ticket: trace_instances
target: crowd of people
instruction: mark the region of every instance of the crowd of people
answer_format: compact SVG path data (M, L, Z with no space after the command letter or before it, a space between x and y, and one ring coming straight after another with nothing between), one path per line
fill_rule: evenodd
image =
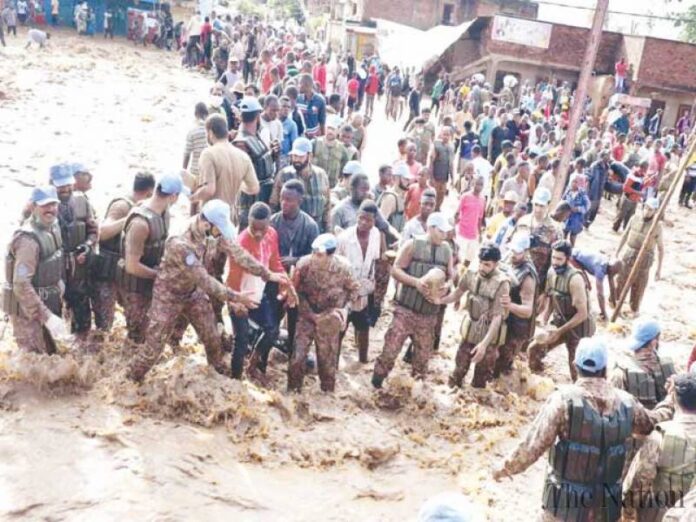
M496 479L523 471L550 447L553 453L544 508L550 520L567 519L557 499L573 492L593 499L573 513L597 513L624 483L624 494L677 477L689 485L695 471L685 455L694 455L696 376L675 374L673 363L658 353L661 326L653 320L637 319L627 347L609 368L606 344L596 336L590 289L594 281L600 320L607 319L606 281L612 308L635 267L630 289L630 309L637 314L657 255L655 279L660 279L664 254L660 202L678 170L692 124L670 129L623 106L609 106L595 118L588 102L574 145L571 172L558 172L574 93L569 83L548 80L532 86L507 77L497 93L480 74L457 82L442 72L427 92L421 73L384 64L377 55L356 58L312 40L302 28L279 28L241 17L220 19L193 15L183 31L183 65L207 70L215 77L205 99L192 108L193 125L185 138L182 171L155 176L138 172L128 193L115 195L99 221L88 197L93 173L81 163L56 163L43 185L34 189L8 250L3 304L20 350L51 354L70 333L84 349L95 349L112 330L117 304L123 310L132 354L127 377L141 383L169 344L175 352L189 323L194 327L210 365L222 374L271 386L267 372L272 349L287 353L287 390L301 391L306 374L316 365L321 391L334 392L344 338L351 324L359 363L373 364L371 385L381 389L402 353L415 378L428 379L428 363L439 346L447 305L463 312L459 343L448 384L464 387L473 364L472 387L482 388L525 360L532 372L543 373L546 354L564 344L573 387L553 394L516 450L495 473ZM405 123L372 183L361 161L380 102L386 118ZM608 255L575 242L611 204L614 231L621 234L615 253ZM186 232L169 234L169 210L183 193L191 203ZM393 295L390 320L377 354L370 354L370 332L381 319L387 294ZM692 160L678 201L690 209L696 176ZM566 180L562 200L552 207L553 188ZM652 433L643 446L632 435ZM233 328L228 332L223 316L225 306ZM602 512L614 521L621 508Z

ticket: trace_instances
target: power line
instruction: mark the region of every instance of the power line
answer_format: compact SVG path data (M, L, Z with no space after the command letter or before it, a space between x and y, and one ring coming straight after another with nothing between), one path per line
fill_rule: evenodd
M687 22L696 23L696 19L681 17L674 17L637 13L617 11L608 11L609 14L616 15L628 16L676 22ZM595 11L595 7L580 6L572 5L559 2L554 2L546 0L535 0L535 3L579 10Z

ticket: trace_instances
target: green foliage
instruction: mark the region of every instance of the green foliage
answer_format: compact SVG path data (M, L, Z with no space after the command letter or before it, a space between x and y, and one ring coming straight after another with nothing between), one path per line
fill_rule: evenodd
M302 7L299 0L269 0L268 5L276 18L283 19L293 18L300 24L304 24L304 15Z
M677 19L674 25L681 28L681 39L691 43L696 43L696 3L688 8L684 13L674 13L674 15Z
M239 13L244 16L255 16L264 17L264 11L261 5L260 5L254 0L239 0L236 4L236 8Z

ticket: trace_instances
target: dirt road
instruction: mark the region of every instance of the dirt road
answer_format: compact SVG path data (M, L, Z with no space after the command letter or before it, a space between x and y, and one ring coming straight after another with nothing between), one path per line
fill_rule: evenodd
M310 377L302 395L285 394L285 362L277 355L271 363L272 391L261 390L248 383L231 382L207 370L201 348L190 330L178 355L169 352L140 389L123 378L127 358L121 322L102 353L91 356L68 351L62 358L17 356L9 330L5 333L0 361L0 516L6 520L230 520L410 520L427 497L445 490L466 491L492 521L513 510L529 519L539 504L543 479L543 461L512 481L496 484L489 479L489 470L512 447L553 387L553 380L531 376L523 368L488 390L452 392L445 384L453 363L461 314L448 310L443 345L434 360L426 384L411 381L406 364L398 365L383 393L374 393L369 383L372 364L361 366L348 334L335 396L320 395L315 377ZM179 168L186 131L193 122L193 104L204 99L210 81L199 74L181 70L176 55L134 47L122 40L108 42L61 33L51 39L52 49L24 51L22 35L0 51L0 150L0 187L4 196L0 214L0 242L5 246L32 184L46 181L49 165L61 161L81 161L92 166L95 177L91 197L101 215L109 198L127 188L132 173L143 168L155 173ZM649 288L643 314L658 316L664 325L663 349L682 363L695 334L691 311L696 305L693 277L696 268L693 231L686 210L669 211L675 226L666 229L667 258L662 281ZM394 159L400 126L383 120L381 115L370 125L365 163L373 177L379 164ZM607 203L592 231L580 237L580 245L611 252L618 239L608 230L611 205ZM550 377L567 383L565 354L561 348L551 355ZM370 360L379 354L388 312L371 336ZM629 323L624 321L601 330L617 347ZM174 213L181 216L187 204L183 197Z

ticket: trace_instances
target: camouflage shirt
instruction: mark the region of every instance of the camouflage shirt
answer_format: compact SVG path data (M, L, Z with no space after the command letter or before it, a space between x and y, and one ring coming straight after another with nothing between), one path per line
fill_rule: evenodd
M515 231L524 230L530 234L531 243L530 256L541 279L544 280L551 264L551 245L563 237L560 229L550 217L546 216L543 221L537 222L531 214L519 219Z
M533 422L525 437L506 459L503 466L505 471L511 475L521 473L534 463L555 443L556 439L568 439L569 409L563 390L558 390L550 396ZM616 412L622 401L631 404L634 410L633 433L644 435L650 433L657 423L671 418L673 411L672 403L666 400L651 411L646 410L634 397L623 391L613 388L605 378L587 378L579 377L574 386L587 400L589 404L603 416L610 415Z
M336 254L332 255L328 265L319 262L319 259L310 254L301 258L297 263L293 281L300 299L299 306L300 313L309 311L317 314L346 307L350 302L355 301L358 297L359 284L353 276L351 265L345 258Z

